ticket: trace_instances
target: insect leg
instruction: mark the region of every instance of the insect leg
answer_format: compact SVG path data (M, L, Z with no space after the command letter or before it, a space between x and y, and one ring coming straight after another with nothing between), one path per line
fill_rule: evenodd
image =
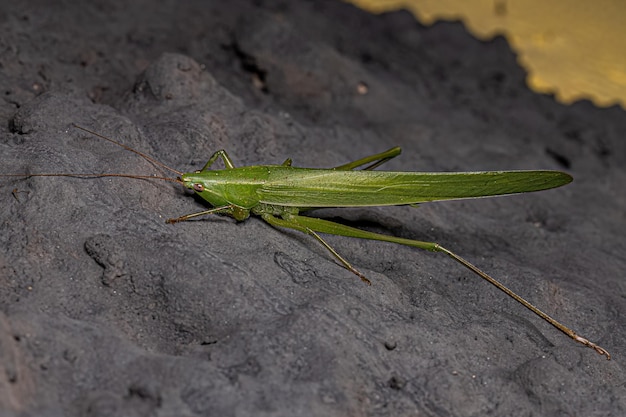
M262 214L261 216L266 222L275 227L281 227L294 229L313 236L336 258L340 261L343 266L351 272L358 276L361 280L371 286L371 281L367 278L344 258L318 234L310 228L305 226L301 226L298 222L287 219L282 219L269 214Z
M364 170L371 170L385 163L391 159L397 156L401 153L401 147L394 147L384 152L366 157L343 165L333 168L335 170L352 170L363 165L374 162L373 164L363 169Z
M401 244L431 251L444 253L496 287L534 313L577 342L593 349L598 353L603 355L610 359L610 355L608 351L578 334L539 309L507 287L468 261L449 250L434 242L427 242L402 238L365 231L329 221L321 219L304 216L294 215L289 215L289 219L300 227L305 228L319 232L350 237L360 238L384 241Z
M171 218L166 220L166 223L171 224L189 220L193 218L205 215L220 213L227 214L231 214L233 209L233 205L228 205L224 206L216 207L211 209L185 215L181 216L177 218Z
M200 171L204 171L208 170L211 165L219 158L221 157L227 169L233 169L234 165L232 161L228 155L225 150L218 150L213 154L204 166Z
M610 360L610 353L603 348L583 337L579 335L574 331L556 320L542 311L498 281L481 270L463 258L443 247L438 244L438 251L445 253L453 259L466 267L517 301L537 315L542 318L574 340L584 345L593 349L598 353L605 356Z

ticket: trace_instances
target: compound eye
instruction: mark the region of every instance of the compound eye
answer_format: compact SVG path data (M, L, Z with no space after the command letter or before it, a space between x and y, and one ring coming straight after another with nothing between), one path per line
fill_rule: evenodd
M193 189L197 192L201 192L204 191L204 186L200 183L194 183L193 185Z

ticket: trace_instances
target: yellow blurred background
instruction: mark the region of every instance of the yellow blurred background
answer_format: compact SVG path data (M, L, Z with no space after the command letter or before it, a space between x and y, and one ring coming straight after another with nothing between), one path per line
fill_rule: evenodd
M429 25L438 20L461 20L469 31L479 39L485 40L499 34L504 35L518 56L518 62L528 71L527 83L534 91L554 94L557 100L567 104L582 99L588 99L601 107L619 104L626 109L626 28L626 0L526 0L522 1L504 0L344 0L373 13L379 13L403 8L412 12L421 23Z

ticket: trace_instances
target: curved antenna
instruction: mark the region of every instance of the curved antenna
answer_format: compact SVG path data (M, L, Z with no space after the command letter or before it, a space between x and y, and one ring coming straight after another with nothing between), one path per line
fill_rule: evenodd
M36 173L34 174L0 174L0 177L18 177L22 178L39 177L63 177L86 178L116 177L137 179L154 180L160 180L182 184L182 180L179 178L173 178L156 176L127 174L109 173Z
M79 129L112 143L138 155L148 161L169 171L177 174L182 177L183 173L170 167L148 155L143 153L128 146L122 143L97 133L73 123L72 122L72 126ZM108 176L115 176L113 175L105 175ZM141 177L140 175L135 178Z

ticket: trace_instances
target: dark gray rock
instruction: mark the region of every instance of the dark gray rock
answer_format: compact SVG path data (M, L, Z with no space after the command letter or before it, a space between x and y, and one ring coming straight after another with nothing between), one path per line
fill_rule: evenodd
M314 214L401 237L436 241L454 250L614 354L612 362L575 343L446 257L383 243L336 237L327 239L374 283L370 288L340 266L314 239L292 231L276 230L255 218L242 223L218 216L171 226L163 220L207 207L172 183L116 178L0 178L0 414L10 416L345 416L624 415L626 406L624 376L626 233L624 182L626 118L621 108L597 109L586 101L567 107L529 91L513 54L502 38L480 43L454 22L423 28L406 11L374 16L335 1L105 2L30 1L1 5L0 102L0 157L2 173L123 173L172 175L129 152L72 127L73 122L141 150L179 171L198 170L215 150L226 149L237 165L280 163L290 156L296 166L330 167L398 145L405 153L384 166L390 170L566 169L576 180L562 189L512 197L426 204L418 207L321 210Z

